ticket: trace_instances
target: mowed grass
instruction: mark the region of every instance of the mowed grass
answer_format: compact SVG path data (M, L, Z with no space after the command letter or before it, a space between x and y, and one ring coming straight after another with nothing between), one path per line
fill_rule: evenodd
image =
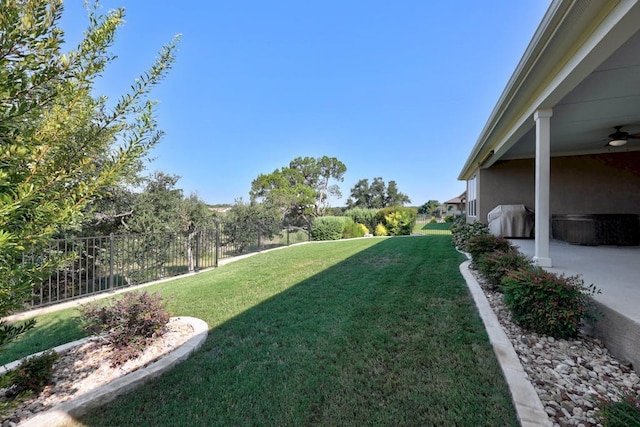
M156 285L149 289L165 294L172 315L190 315L207 321L211 332L202 349L165 375L79 419L76 425L99 426L229 426L248 425L263 426L438 425L518 425L505 383L483 327L457 267L463 259L452 247L449 236L430 236L315 243L259 254L205 273Z
M451 226L451 223L433 223L429 221L424 221L420 222L416 222L412 232L425 235L451 235L451 232L449 230Z

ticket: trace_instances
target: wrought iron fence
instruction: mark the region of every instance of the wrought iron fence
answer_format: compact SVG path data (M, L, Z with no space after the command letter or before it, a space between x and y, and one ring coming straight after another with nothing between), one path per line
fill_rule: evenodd
M451 223L449 222L445 222L444 219L439 219L435 218L430 215L422 214L418 214L415 225L413 231L414 234L434 235L450 235L451 233L449 230Z
M60 268L52 274L44 282L34 285L29 308L44 306L103 292L113 291L122 288L180 275L218 266L218 260L309 240L309 229L281 225L275 230L272 223L269 230L264 224L257 223L246 226L222 223L213 228L188 234L182 233L158 233L115 235L61 239L54 240L44 254L28 257L24 262L37 262L36 258L61 257L65 260Z

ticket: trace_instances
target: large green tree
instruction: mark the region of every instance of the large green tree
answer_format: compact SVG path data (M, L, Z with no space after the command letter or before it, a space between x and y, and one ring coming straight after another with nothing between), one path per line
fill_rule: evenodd
M89 22L84 37L76 47L63 54L64 35L58 24L63 8L63 0L1 0L0 5L0 317L20 306L30 293L32 283L45 275L57 263L53 257L24 257L29 254L42 250L52 234L77 222L87 203L138 165L140 160L159 140L161 133L157 129L153 111L154 102L148 99L149 90L164 77L174 60L175 40L162 49L156 62L132 84L130 91L109 105L106 97L94 97L93 84L105 71L106 66L115 58L109 51L124 17L123 9L112 10L106 15L100 15L98 2L88 6ZM3 323L0 338L13 336L11 326Z
M418 213L422 214L433 215L438 207L440 206L440 203L436 200L430 200L428 201L418 208Z
M350 196L347 202L348 209L357 208L380 209L391 206L402 206L410 201L409 197L398 190L396 182L392 180L387 185L381 177L375 177L370 185L368 179L362 179L357 182L351 190Z
M299 157L291 161L288 167L284 167L269 174L260 174L252 183L250 194L252 202L260 202L271 208L277 208L284 217L289 216L295 217L300 216L306 219L324 215L329 205L330 196L341 197L339 186L331 181L343 181L343 176L346 171L346 166L335 157L324 156L319 158L305 157Z

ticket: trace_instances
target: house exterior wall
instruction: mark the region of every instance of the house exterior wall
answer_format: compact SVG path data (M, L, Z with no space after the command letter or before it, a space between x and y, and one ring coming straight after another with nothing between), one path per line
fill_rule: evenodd
M551 158L550 189L550 214L576 214L627 213L640 214L640 152L624 152L593 155L555 157ZM533 209L535 205L535 159L500 161L488 169L478 170L478 220L487 223L487 213L499 204L522 204Z

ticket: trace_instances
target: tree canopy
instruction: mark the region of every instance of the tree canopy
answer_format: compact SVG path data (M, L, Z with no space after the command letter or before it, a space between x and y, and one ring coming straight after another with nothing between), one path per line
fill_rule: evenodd
M260 174L252 183L250 194L251 202L262 202L270 208L277 208L283 216L301 216L305 219L324 215L329 205L330 196L341 197L340 190L338 184L332 184L332 180L343 182L343 176L346 171L346 166L335 157L324 156L319 158L305 157L298 157L291 161L288 167L280 168L269 174Z
M440 203L436 200L430 200L418 208L418 213L430 215L433 214L440 205Z
M133 83L129 92L122 95L110 108L106 96L94 97L93 84L104 72L106 67L115 57L109 51L124 17L124 9L117 9L100 16L98 3L88 6L89 24L82 41L67 53L63 53L64 35L58 24L63 8L63 0L1 0L0 5L0 316L19 306L30 291L31 284L48 271L57 261L52 257L41 257L31 262L23 262L23 256L42 248L53 233L78 221L87 203L99 195L130 171L139 167L139 162L159 140L162 134L157 128L154 113L154 102L148 99L149 91L162 80L173 63L177 38L162 49L156 62Z
M381 177L375 177L370 185L368 179L362 179L357 182L351 190L351 194L347 202L347 208L354 208L358 207L363 208L381 209L390 206L402 206L410 201L409 197L398 190L396 182L392 180L387 185Z

